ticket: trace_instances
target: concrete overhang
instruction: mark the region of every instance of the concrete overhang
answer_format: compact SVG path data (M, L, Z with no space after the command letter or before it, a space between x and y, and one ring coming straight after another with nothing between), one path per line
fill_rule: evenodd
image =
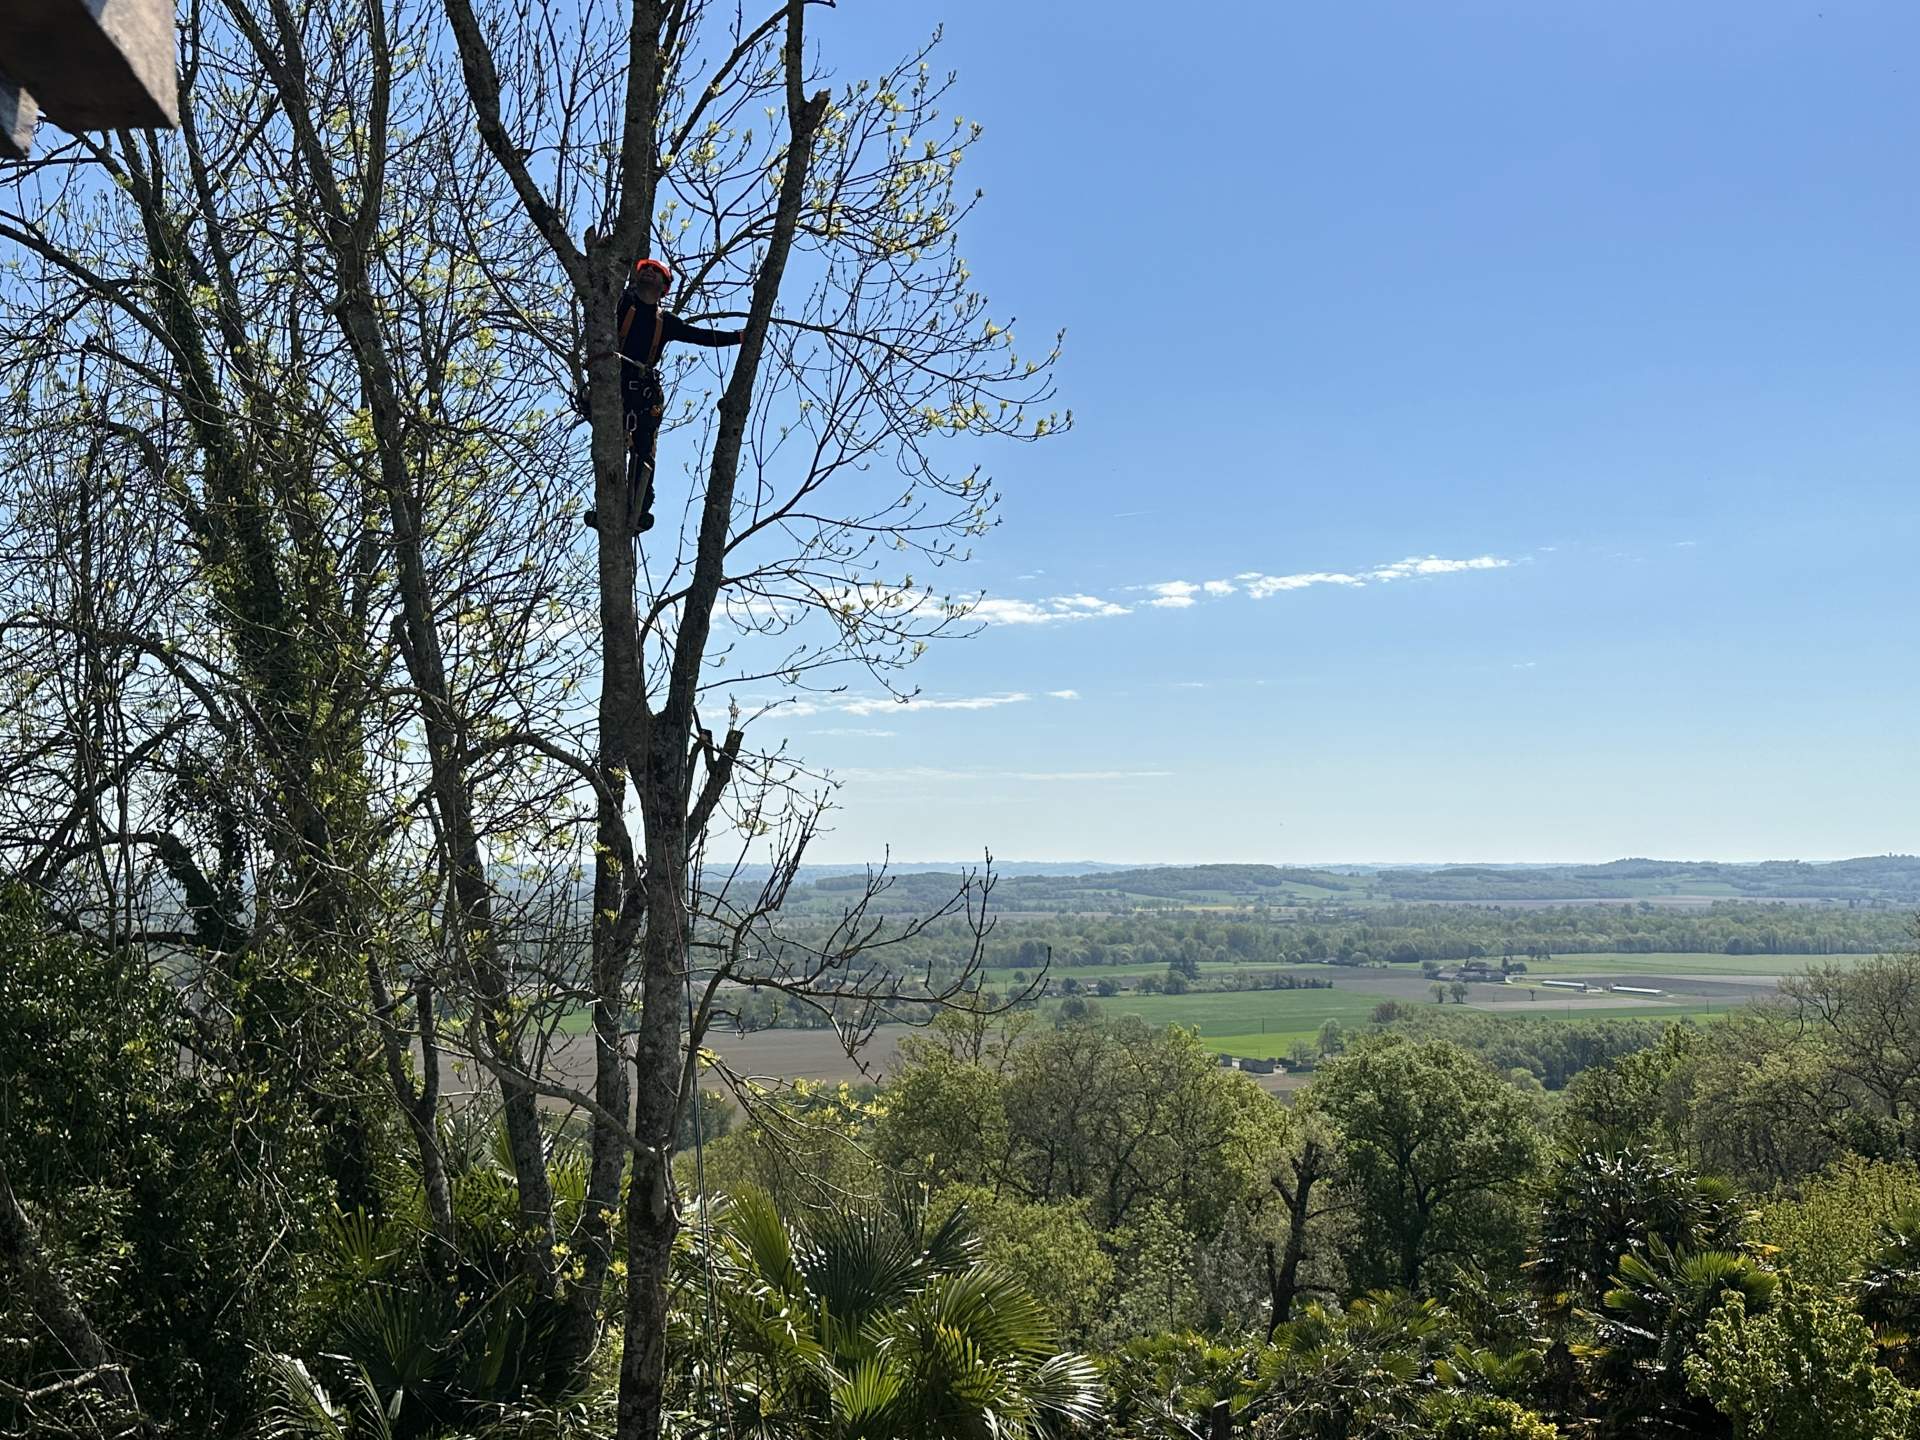
M30 94L0 76L0 159L24 159L28 153L38 119L38 107Z
M179 123L172 0L0 0L0 142L24 153L22 130L30 137L35 103L54 123L71 132L132 128L171 128Z

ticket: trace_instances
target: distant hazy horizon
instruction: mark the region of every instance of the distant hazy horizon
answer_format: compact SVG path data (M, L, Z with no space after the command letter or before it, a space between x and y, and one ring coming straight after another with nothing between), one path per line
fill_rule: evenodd
M1190 860L1145 859L1118 860L991 857L994 869L1005 871L1042 867L1063 873L1073 870L1172 868L1188 868L1204 865L1270 865L1282 868L1331 871L1350 870L1452 868L1456 867L1531 868L1600 866L1627 860L1685 864L1756 865L1779 861L1815 865L1892 855L1911 855L1914 851L1861 851L1832 855L1762 855L1735 859L1722 856L1641 853L1572 859L1306 860L1237 857ZM898 870L955 869L978 866L984 861L979 855L971 858L807 859L806 869L886 867Z

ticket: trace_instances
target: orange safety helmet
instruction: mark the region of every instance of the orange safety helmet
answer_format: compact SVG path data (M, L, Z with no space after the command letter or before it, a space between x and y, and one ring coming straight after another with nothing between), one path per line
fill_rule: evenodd
M657 275L663 294L671 289L674 277L670 269L661 261L650 258L638 260L634 267L634 277L636 281L642 273L651 273Z

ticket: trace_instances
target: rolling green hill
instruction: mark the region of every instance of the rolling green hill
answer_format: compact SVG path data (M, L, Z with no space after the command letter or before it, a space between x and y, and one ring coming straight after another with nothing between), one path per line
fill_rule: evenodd
M1104 913L1163 908L1235 909L1432 902L1490 905L1595 902L1749 900L1897 908L1920 908L1920 856L1879 856L1820 863L1777 861L1750 864L1625 859L1597 865L1525 866L1462 865L1346 872L1252 864L1148 867L1067 875L1014 874L1000 877L993 895L1000 912ZM887 909L927 909L952 894L961 879L957 872L921 871L887 876ZM868 881L864 875L828 875L794 889L788 906L792 913L834 913L859 896Z

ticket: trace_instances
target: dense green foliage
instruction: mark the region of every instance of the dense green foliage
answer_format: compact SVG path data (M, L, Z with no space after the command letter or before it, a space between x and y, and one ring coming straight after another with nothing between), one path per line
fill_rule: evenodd
M1475 1057L1444 1040L1414 1043L1390 1035L1334 1061L1313 1089L1313 1103L1340 1137L1345 1180L1367 1218L1348 1266L1357 1283L1426 1292L1455 1265L1469 1261L1508 1269L1519 1260L1524 1228L1517 1201L1521 1184L1539 1170L1539 1138L1526 1099Z
M981 1260L962 1205L934 1224L918 1204L816 1212L797 1222L785 1220L765 1195L749 1190L735 1197L723 1221L713 1285L732 1351L722 1371L733 1411L752 1420L748 1433L827 1440L884 1440L905 1435L1022 1437L1097 1413L1093 1367L1082 1358L1058 1352L1042 1306L1018 1279Z
M1551 1440L1552 1436L1867 1437L1920 1435L1920 1189L1913 1138L1920 1039L1905 998L1920 991L1920 956L1896 956L1794 977L1779 1005L1715 1027L1512 1019L1425 1006L1382 1027L1334 1028L1309 1084L1281 1102L1184 1032L1121 1015L1050 1024L1033 1011L953 1011L908 1044L884 1084L752 1093L752 1121L703 1099L700 1148L676 1162L689 1221L676 1245L665 1336L672 1434L798 1440L979 1435L1186 1440L1219 1425L1263 1440ZM264 1047L196 1026L193 996L114 951L50 936L18 899L3 917L0 1162L46 1259L0 1302L0 1422L22 1435L129 1433L61 1352L49 1296L84 1314L132 1381L149 1434L313 1437L589 1436L607 1430L626 1317L610 1309L589 1375L562 1366L551 1345L565 1301L531 1289L511 1156L491 1115L455 1104L439 1126L455 1221L449 1244L429 1224L413 1147L392 1124L366 1129L367 1170L343 1171L314 1091L358 1094L349 1055L329 1078L311 1049ZM568 1233L585 1190L585 1150L556 1112L548 1128L556 1208ZM245 1057L278 1055L310 1072L243 1071Z
M115 1348L144 1359L136 1379L143 1404L185 1435L213 1428L248 1404L251 1346L291 1344L306 1328L290 1236L319 1236L330 1196L322 1123L288 1075L218 1069L203 1056L233 1060L234 1032L197 1033L181 1013L174 986L131 957L48 936L18 897L0 896L0 1171L39 1226L39 1240L76 1303L109 1323ZM53 1331L39 1323L29 1291L0 1266L0 1387L21 1386L69 1366ZM0 1418L8 1415L7 1388L0 1388Z
M1528 1076L1547 1090L1560 1091L1582 1072L1657 1044L1668 1029L1667 1023L1649 1019L1604 1018L1563 1020L1516 1015L1497 1016L1456 1007L1397 1006L1385 1022L1395 1032L1414 1039L1443 1039L1473 1051L1499 1072L1516 1081Z
M1920 1410L1915 1396L1880 1365L1871 1329L1841 1298L1788 1286L1776 1301L1756 1316L1741 1295L1730 1296L1705 1325L1698 1354L1688 1357L1686 1367L1691 1385L1730 1421L1736 1440L1898 1440L1920 1434Z

